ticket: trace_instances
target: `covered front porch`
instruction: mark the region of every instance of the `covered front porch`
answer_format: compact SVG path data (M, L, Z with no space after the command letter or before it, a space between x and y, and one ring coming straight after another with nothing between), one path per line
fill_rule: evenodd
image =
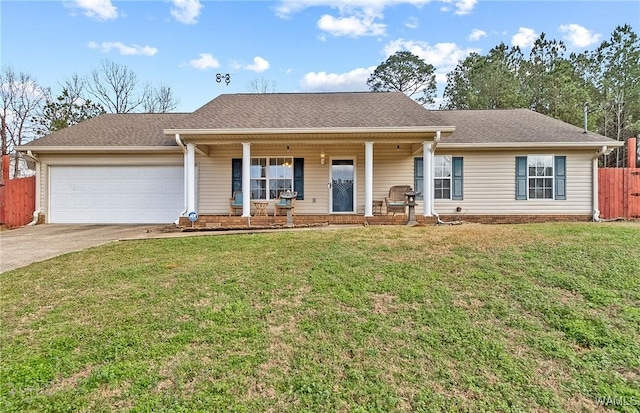
M423 218L433 218L433 159L436 146L445 132L435 127L407 128L330 131L254 131L241 134L219 133L210 130L175 134L175 140L184 151L185 191L185 207L180 222L180 226L190 226L187 217L194 212L201 218L195 224L202 227L265 226L278 226L285 220L285 216L273 216L278 196L284 191L296 192L295 213L297 224L318 225L323 223L366 224L400 224L407 220L402 214L387 214L385 199L393 185L406 185L423 194L416 212ZM424 179L415 182L414 160L418 157L424 159ZM263 207L259 204L266 204L266 211L257 211Z

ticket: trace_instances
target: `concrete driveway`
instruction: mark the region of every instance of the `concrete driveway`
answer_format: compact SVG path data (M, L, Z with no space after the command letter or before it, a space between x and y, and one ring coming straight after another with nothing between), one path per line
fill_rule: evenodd
M45 224L0 231L0 273L25 266L31 263L45 260L56 256L123 239L139 239L156 237L167 226L157 225L81 225Z

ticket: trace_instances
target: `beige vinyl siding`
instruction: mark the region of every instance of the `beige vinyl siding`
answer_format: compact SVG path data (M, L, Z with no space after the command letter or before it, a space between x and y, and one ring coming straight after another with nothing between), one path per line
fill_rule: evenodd
M251 157L283 157L304 158L304 200L296 200L296 213L317 214L326 214L329 210L330 191L328 187L331 158L340 157L354 157L354 149L338 148L324 148L325 154L325 165L320 165L320 157L321 147L308 146L292 147L287 152L286 145L255 145L251 145ZM198 168L198 208L200 214L215 214L228 213L231 194L231 175L232 171L231 158L242 158L242 144L224 146L214 146L210 148L209 156L198 155L196 161ZM270 205L267 210L271 214L274 206ZM356 166L359 167L359 161L356 159Z
M388 195L390 187L396 185L407 185L414 186L414 157L412 154L411 147L406 145L401 145L399 150L394 146L374 146L373 200L383 201ZM362 204L362 212L364 212L364 197L358 202ZM422 156L422 151L421 153L415 156ZM385 210L383 205L383 214Z
M195 161L197 168L196 184L197 186L197 209L199 214L214 214L227 213L229 209L229 199L231 196L231 158L237 157L241 157L241 145L235 146L220 146L210 147L208 156L204 156L197 153Z
M547 151L489 152L462 152L450 153L437 150L438 155L462 156L464 160L463 200L435 200L435 211L441 214L456 213L456 207L462 207L462 214L589 214L592 210L592 151L561 151L553 152ZM544 200L540 199L522 200L515 200L515 157L528 155L547 155L566 156L566 180L567 200Z
M40 154L38 158L40 162L40 169L37 171L40 175L40 204L35 207L43 213L47 213L49 202L49 166L90 166L107 165L111 166L124 165L132 166L137 165L183 165L183 154L114 154L110 154L76 154L72 155L62 154Z
M277 157L290 156L296 158L304 158L304 200L296 200L296 213L305 214L327 214L330 210L330 191L329 186L331 161L338 159L354 159L356 174L357 214L364 214L364 145L322 147L318 146L292 146L288 152L285 145L261 145L253 144L251 148L251 157ZM242 158L242 145L238 144L225 146L211 146L208 156L197 154L196 161L198 168L198 209L200 214L215 214L228 213L229 201L231 194L231 158ZM388 145L374 145L374 183L373 200L384 200L390 186L401 184L413 185L413 159L409 146L401 147L400 152ZM325 156L325 165L320 165L320 153L323 149ZM273 207L270 205L267 211L272 212Z
M435 200L436 212L444 214L455 213L456 207L461 206L462 213L473 214L590 214L592 207L592 151L560 151L556 152L542 151L454 152L437 151L438 155L462 156L464 160L464 200L459 201L445 200ZM255 145L251 146L251 157L275 157L290 156L296 158L304 158L304 191L305 199L296 201L296 212L300 214L325 214L330 212L330 190L328 186L331 161L337 159L354 159L356 170L357 214L364 214L364 145L322 147L318 146L292 146L287 153L286 145ZM567 157L567 200L515 200L515 157L534 154L563 155ZM198 172L198 210L200 214L227 214L231 192L231 158L242 158L242 146L238 144L225 146L211 146L208 157L198 154L196 161ZM395 145L374 145L373 199L383 201L392 185L414 185L414 158L422 156L422 151L413 152L411 147L402 144L398 151ZM417 213L423 214L423 201L418 201ZM325 151L325 165L320 164L320 151ZM273 207L269 205L268 212L272 213Z

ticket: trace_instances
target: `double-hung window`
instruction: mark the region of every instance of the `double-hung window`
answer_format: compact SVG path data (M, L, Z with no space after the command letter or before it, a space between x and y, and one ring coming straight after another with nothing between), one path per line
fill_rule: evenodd
M451 199L451 180L452 164L450 156L434 156L434 199Z
M553 199L553 156L527 156L528 182L528 193L529 199Z
M281 192L289 190L297 192L296 200L304 200L304 158L282 157L256 157L251 159L250 164L250 189L251 199L255 199L268 200L277 198ZM232 192L242 191L242 159L235 157L232 161L232 175L231 188Z
M433 179L434 199L442 199L463 200L463 157L441 156L434 156L434 174ZM423 191L424 174L423 161L423 157L416 157L414 160L414 189L419 192Z
M516 200L537 199L547 199L566 200L566 156L541 155L516 156Z
M252 158L251 161L250 175L251 199L263 199L265 200L277 198L280 192L289 190L293 190L293 158L289 157L274 157L272 158Z

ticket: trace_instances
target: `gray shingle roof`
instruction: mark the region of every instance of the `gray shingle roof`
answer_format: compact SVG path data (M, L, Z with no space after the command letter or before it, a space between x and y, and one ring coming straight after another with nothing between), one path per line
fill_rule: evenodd
M301 93L220 95L193 113L149 114L105 114L46 136L23 146L28 147L130 147L177 146L172 137L164 134L163 129L209 129L294 128L298 129L341 128L373 128L455 126L456 130L452 135L443 138L442 143L470 144L559 143L606 145L616 141L594 133L583 134L583 129L526 109L492 110L428 111L400 92L379 93L367 92L349 92L345 93Z
M300 93L236 94L220 95L182 120L175 128L230 129L261 128L357 128L435 126L442 126L438 113L425 111L423 107L400 92L379 93L365 92L343 92L341 93Z
M171 126L187 115L183 113L155 114L148 114L133 113L129 114L104 114L56 132L33 141L24 146L30 147L73 146L83 147L120 146L177 146L175 142L163 133L163 129Z
M584 134L583 129L528 109L504 109L502 110L447 110L437 111L446 124L455 125L456 129L454 133L441 141L448 143L603 143L612 142L612 140L601 135L589 132Z

